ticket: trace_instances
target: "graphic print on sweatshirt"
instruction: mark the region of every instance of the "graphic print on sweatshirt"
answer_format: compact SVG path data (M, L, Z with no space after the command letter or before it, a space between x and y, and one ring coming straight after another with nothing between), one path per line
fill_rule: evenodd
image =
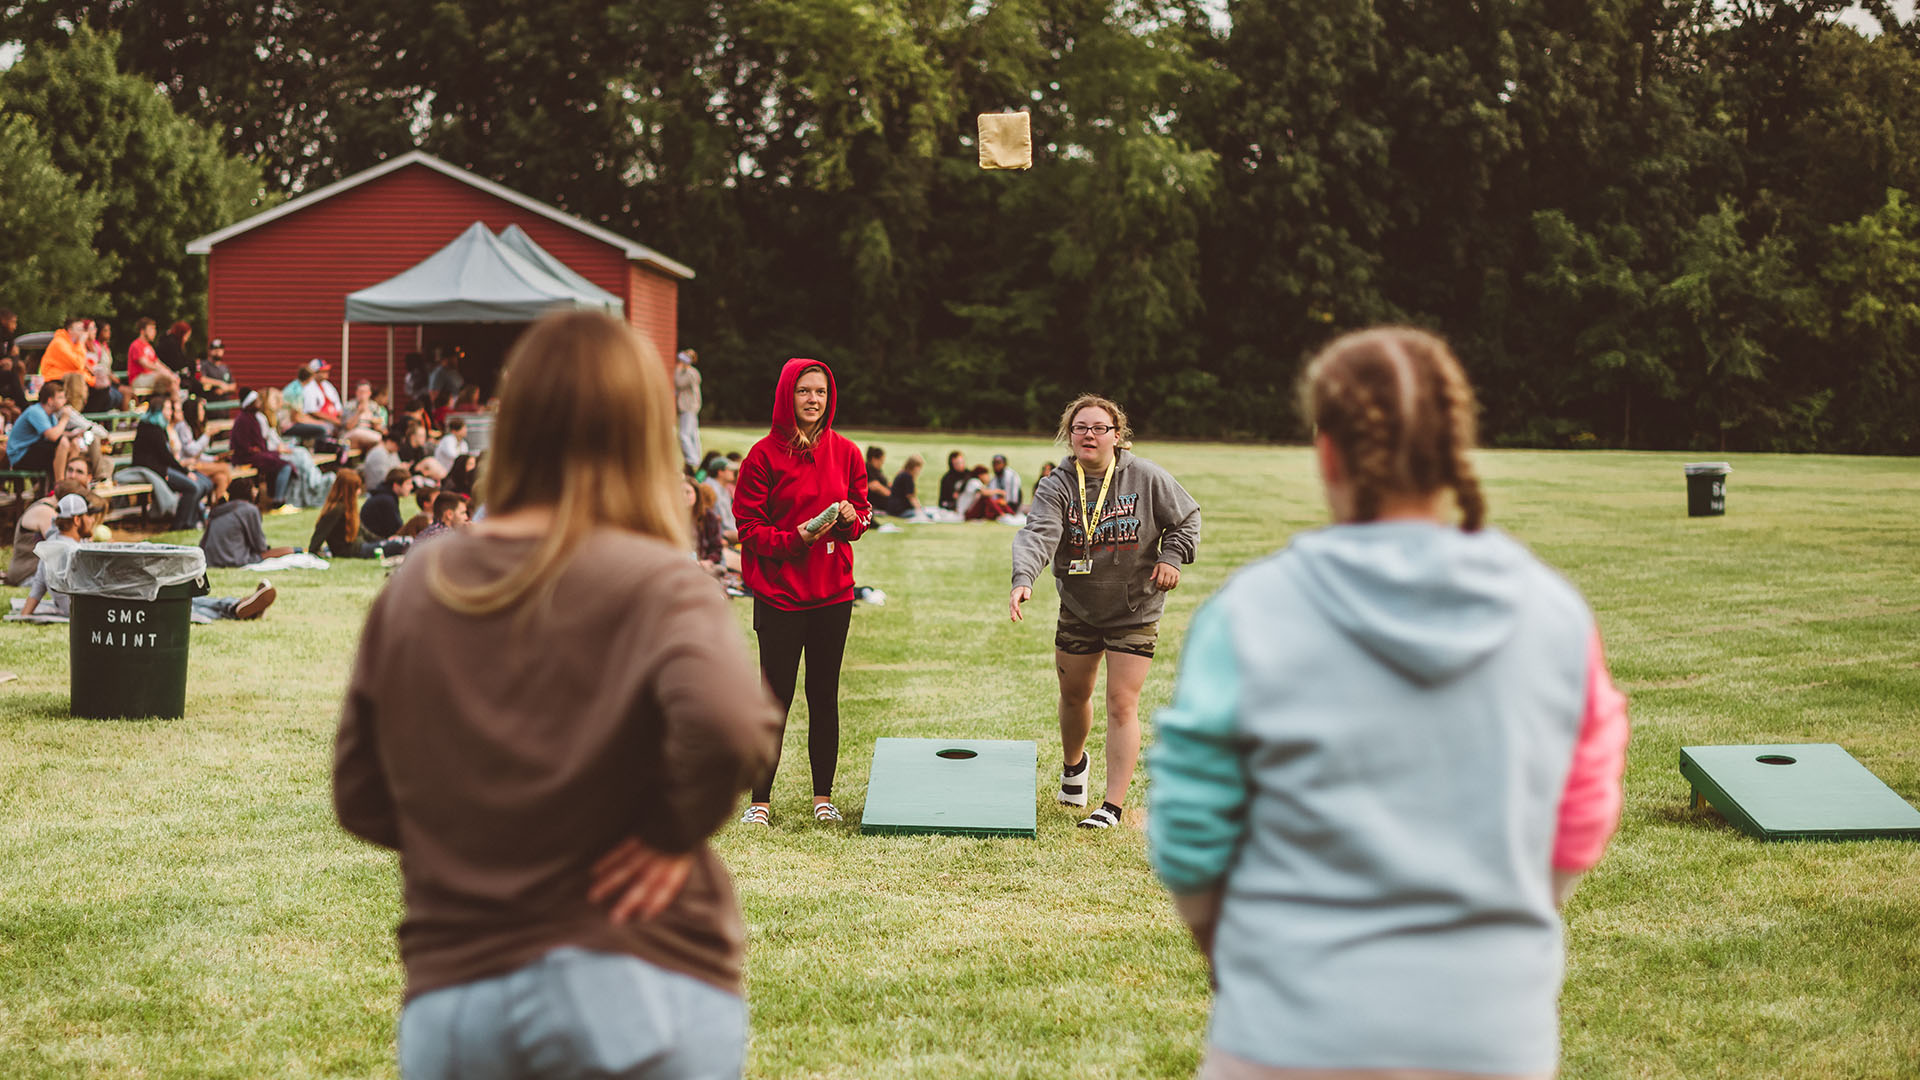
M1141 525L1137 512L1140 494L1110 495L1109 506L1103 509L1099 523L1094 531L1093 549L1115 551L1132 550L1139 545ZM1081 522L1084 506L1070 501L1066 522L1066 536L1070 549L1077 551L1085 550L1086 536ZM1097 498L1097 489L1091 498Z

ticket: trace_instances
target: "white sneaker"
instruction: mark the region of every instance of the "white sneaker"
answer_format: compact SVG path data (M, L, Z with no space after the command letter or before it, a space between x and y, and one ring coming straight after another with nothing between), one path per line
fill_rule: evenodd
M1090 778L1090 754L1084 751L1077 770L1063 768L1060 790L1058 794L1058 802L1064 806L1085 807L1088 801L1088 782Z

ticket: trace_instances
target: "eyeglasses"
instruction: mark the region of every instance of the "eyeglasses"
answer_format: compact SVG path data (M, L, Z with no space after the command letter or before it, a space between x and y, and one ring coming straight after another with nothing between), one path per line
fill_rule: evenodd
M1116 430L1113 425L1097 424L1075 424L1070 427L1071 433L1075 435L1091 435L1100 436Z

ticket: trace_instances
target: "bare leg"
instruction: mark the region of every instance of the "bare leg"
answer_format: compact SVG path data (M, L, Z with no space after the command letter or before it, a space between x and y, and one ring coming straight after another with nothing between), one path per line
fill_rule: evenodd
M1141 742L1141 731L1138 715L1139 699L1151 665L1151 658L1110 651L1106 653L1107 663L1106 707L1107 711L1106 771L1106 801L1118 806L1123 805L1137 764Z
M195 463L194 469L212 480L214 484L211 501L215 503L225 501L228 487L231 481L231 466L225 462L203 460Z
M1062 758L1063 766L1069 767L1080 763L1092 726L1091 701L1099 668L1100 654L1080 655L1056 651L1056 669L1060 684L1059 721L1063 749Z
M52 458L52 476L55 484L65 477L66 465L74 450L71 442L65 438L61 438L56 442Z

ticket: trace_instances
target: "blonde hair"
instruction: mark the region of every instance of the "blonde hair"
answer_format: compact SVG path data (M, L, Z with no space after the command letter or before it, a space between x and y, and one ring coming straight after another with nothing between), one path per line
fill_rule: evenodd
M1091 394L1083 394L1071 401L1062 414L1056 434L1056 442L1071 444L1071 426L1076 415L1085 408L1098 408L1107 412L1115 428L1116 446L1120 448L1130 448L1133 435L1124 410L1116 403L1102 396Z
M1327 435L1336 447L1353 486L1355 519L1362 522L1376 519L1384 494L1426 495L1450 487L1460 508L1463 530L1476 531L1484 524L1487 503L1467 453L1475 444L1477 407L1472 387L1446 341L1431 333L1406 327L1382 327L1345 335L1326 346L1305 368L1299 390L1301 412L1318 433Z
M634 329L599 312L571 311L541 318L513 346L502 373L503 388L481 492L489 513L498 516L533 507L551 507L555 520L530 557L500 579L473 586L453 585L435 560L428 586L438 600L462 614L487 615L521 603L542 585L550 589L563 562L592 531L605 527L656 537L682 550L690 549L675 425L672 387L655 351Z

